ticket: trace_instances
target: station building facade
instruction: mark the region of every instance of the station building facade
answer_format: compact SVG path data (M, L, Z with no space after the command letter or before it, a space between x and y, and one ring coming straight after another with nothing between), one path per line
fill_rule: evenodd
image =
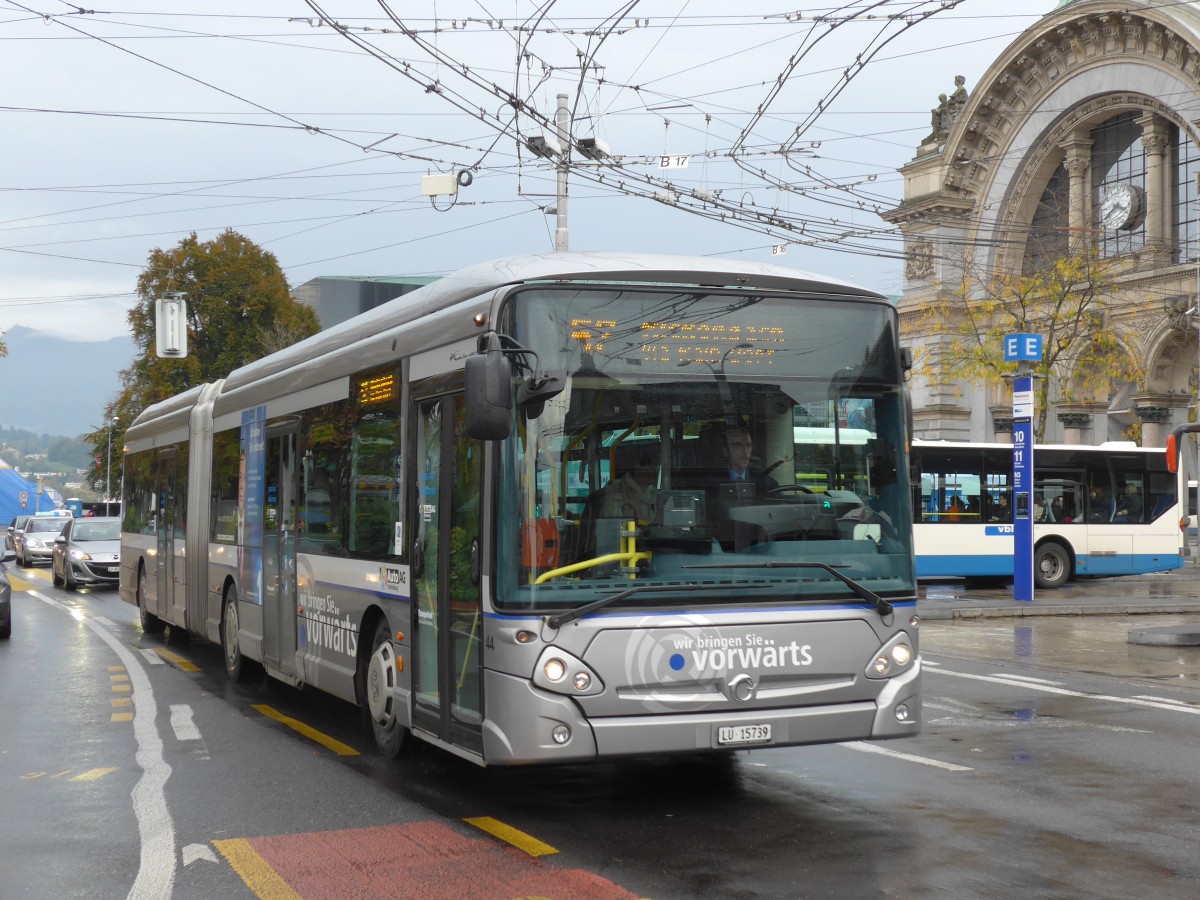
M906 258L901 313L902 342L930 350L946 339L921 313L971 283L971 273L1029 273L1058 255L1088 251L1111 263L1112 285L1098 311L1138 374L1085 397L1068 389L1076 372L1055 372L1044 441L1092 444L1135 437L1145 446L1161 446L1173 426L1196 418L1200 259L1200 3L1142 3L1137 0L1076 0L1063 3L1018 37L968 92L959 78L956 90L933 111L932 132L905 166L903 202L883 215L903 233ZM1006 387L949 384L918 376L913 383L915 435L929 440L1010 440L1011 398Z

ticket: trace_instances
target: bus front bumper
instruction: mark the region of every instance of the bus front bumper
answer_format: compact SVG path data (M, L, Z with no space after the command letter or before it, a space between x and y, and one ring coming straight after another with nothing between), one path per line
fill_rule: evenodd
M920 732L920 659L911 669L885 682L875 700L781 709L726 710L588 719L571 699L538 689L527 680L486 669L485 675L488 714L483 727L484 760L489 765L574 762L604 757L744 749L864 740L878 740L914 736ZM718 729L741 725L771 725L771 738L769 742L721 743Z

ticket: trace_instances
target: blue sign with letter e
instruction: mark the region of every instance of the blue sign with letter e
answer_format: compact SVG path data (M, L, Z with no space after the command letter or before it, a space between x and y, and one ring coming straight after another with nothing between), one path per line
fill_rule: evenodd
M1004 361L1040 361L1043 356L1042 334L1035 334L1020 333L1005 336L1004 341Z

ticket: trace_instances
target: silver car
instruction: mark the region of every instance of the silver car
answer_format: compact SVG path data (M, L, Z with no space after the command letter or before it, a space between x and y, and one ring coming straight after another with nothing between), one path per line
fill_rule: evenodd
M34 565L51 561L55 538L72 519L68 516L38 516L30 517L23 528L18 528L14 533L14 541L17 562L20 567L27 568Z
M16 529L23 529L26 523L31 516L29 515L18 515L11 520L4 538L4 546L8 549L15 551L14 537Z
M120 538L121 520L117 517L82 517L69 521L54 541L52 555L52 579L55 586L62 586L71 591L82 585L117 585L119 580Z

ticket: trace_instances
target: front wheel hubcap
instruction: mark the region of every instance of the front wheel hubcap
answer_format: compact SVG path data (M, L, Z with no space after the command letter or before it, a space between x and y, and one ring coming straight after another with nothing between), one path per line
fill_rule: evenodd
M396 684L394 651L390 642L386 641L373 651L368 665L366 690L368 706L372 718L379 726L388 727L395 721L394 708L394 689Z

